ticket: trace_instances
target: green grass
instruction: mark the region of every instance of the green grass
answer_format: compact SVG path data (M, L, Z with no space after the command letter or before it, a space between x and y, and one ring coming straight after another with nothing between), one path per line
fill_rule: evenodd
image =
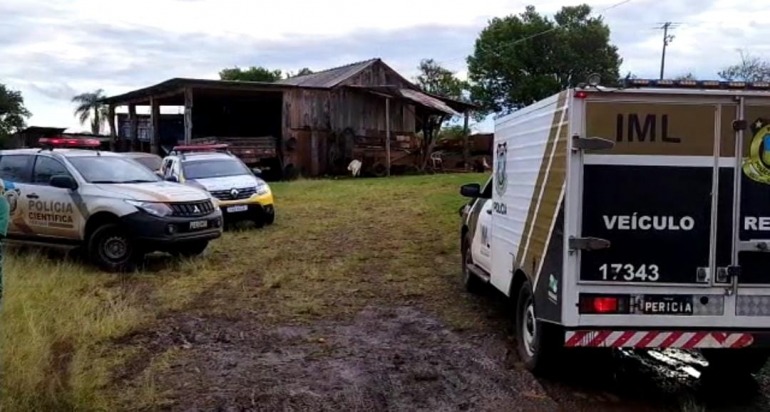
M6 257L6 291L1 315L0 409L11 411L113 410L121 406L158 405L166 395L152 377L175 355L173 348L155 354L129 338L157 326L161 319L175 313L236 316L255 313L263 324L309 323L322 319L350 317L368 304L413 304L432 311L456 328L472 328L484 323L484 315L457 302L469 298L459 290L458 208L466 201L457 193L461 183L485 181L484 174L461 174L372 179L307 180L274 184L278 217L273 227L233 231L211 244L204 257L177 262L165 257L152 257L148 270L123 277L102 273L59 259L54 261L29 252ZM140 368L129 387L115 377L140 358L150 360Z

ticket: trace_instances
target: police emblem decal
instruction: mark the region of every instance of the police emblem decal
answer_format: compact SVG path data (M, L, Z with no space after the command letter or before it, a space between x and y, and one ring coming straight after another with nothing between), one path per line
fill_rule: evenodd
M506 169L507 147L507 142L502 142L497 145L496 149L495 170L494 177L496 190L501 197L504 194L507 187Z
M750 128L752 135L749 145L749 154L743 159L743 170L746 176L751 179L760 183L770 184L770 119L759 118L750 124Z

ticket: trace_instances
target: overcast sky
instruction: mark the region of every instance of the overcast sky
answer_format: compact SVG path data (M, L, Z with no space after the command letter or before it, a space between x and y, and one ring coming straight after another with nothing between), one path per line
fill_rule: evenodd
M258 65L292 71L305 67L317 70L379 56L408 78L413 78L419 59L431 57L463 76L465 72L465 57L472 52L474 40L489 18L521 13L528 1L482 0L471 2L427 0L391 0L383 2L367 2L348 0L304 0L263 2L251 0L143 0L121 1L87 0L1 0L0 5L0 82L21 91L32 114L29 125L69 127L73 130L86 130L74 118L70 98L77 93L103 88L109 96L149 85L174 77L215 78L222 67ZM743 48L754 54L770 58L770 27L762 17L770 16L770 3L729 0L635 0L610 8L621 0L599 0L590 2L597 14L602 14L612 29L612 41L617 45L624 60L621 72L631 71L642 77L658 77L662 32L653 28L666 20L681 23L672 33L676 36L668 49L666 71L669 76L692 72L700 78L716 78L717 70L740 59L736 49ZM551 14L566 3L545 0L536 2L539 11ZM486 121L481 128L491 127Z

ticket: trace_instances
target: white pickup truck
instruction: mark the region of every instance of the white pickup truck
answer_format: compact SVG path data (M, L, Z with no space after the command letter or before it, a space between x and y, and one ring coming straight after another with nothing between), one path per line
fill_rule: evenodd
M482 187L478 184L463 185L460 192L471 200L462 213L461 237L464 281L471 292L486 282L515 301L518 351L526 367L541 373L573 348L676 348L700 350L709 362L709 368L733 374L754 373L766 363L770 346L770 84L762 83L636 80L614 89L593 85L566 90L498 119L495 124L493 177Z

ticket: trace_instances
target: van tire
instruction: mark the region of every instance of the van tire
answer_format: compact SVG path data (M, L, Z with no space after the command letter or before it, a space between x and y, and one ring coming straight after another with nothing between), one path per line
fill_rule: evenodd
M548 374L554 370L554 366L558 363L563 347L563 342L559 340L559 329L553 325L537 320L535 310L534 297L530 280L525 280L520 287L515 304L514 321L518 355L525 368L534 374L542 376Z
M764 367L770 357L769 350L748 348L746 349L705 349L700 352L709 363L706 368L706 372L728 378L757 373Z
M109 272L127 272L135 269L136 265L143 256L136 246L126 230L113 223L106 223L96 228L90 235L87 241L87 252L90 261L102 270Z
M466 240L464 242L464 247L462 255L462 276L463 284L467 292L474 294L479 294L483 291L484 283L480 278L470 271L468 265L472 263L471 247L470 242Z

